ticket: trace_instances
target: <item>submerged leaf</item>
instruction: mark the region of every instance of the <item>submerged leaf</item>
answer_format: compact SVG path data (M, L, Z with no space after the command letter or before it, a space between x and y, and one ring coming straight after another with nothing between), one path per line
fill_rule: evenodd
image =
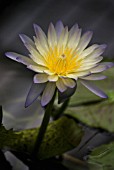
M79 125L72 119L65 116L64 116L59 119L50 123L47 128L46 132L39 151L37 156L38 156L39 159L46 159L57 155L61 155L61 154L74 148L79 144L83 135L83 131L81 126ZM7 148L5 147L9 148L14 151L14 150L21 153L26 153L30 154L33 152L34 144L36 140L37 135L39 131L39 128L28 129L26 130L16 132L11 130L6 130L2 125L0 128L0 149Z

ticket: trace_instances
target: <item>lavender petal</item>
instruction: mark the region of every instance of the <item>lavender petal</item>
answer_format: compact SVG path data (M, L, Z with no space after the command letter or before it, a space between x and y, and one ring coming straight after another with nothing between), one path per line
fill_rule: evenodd
M32 85L29 91L26 99L25 106L26 107L30 106L40 95L43 91L46 85L46 83L38 84L32 83Z
M80 77L80 79L89 80L102 80L106 78L107 78L107 76L101 75L95 75L93 74L88 76L82 77Z
M59 38L64 27L62 21L58 21L56 24L55 28L58 39Z
M108 96L101 90L89 81L87 80L80 80L80 81L85 87L98 96L102 98L108 98Z
M91 73L97 73L102 72L114 66L114 63L112 62L103 62L97 65L97 66L92 69L91 68Z
M32 65L30 64L35 65L37 64L31 59L26 56L24 56L14 52L6 52L5 55L9 58L14 60L25 65Z
M31 45L32 47L36 49L36 47L34 43L29 37L24 34L19 34L20 37L26 48L29 50L29 46Z

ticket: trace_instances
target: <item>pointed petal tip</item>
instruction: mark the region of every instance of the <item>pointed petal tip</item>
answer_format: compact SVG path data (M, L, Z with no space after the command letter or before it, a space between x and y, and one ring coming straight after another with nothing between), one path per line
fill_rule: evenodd
M109 98L108 95L104 94L104 96L102 98L108 99Z
M103 44L99 46L101 47L101 48L105 50L107 47L107 45L105 44Z
M103 53L107 47L107 45L106 44L102 44L98 46L101 48L99 49L103 50Z
M33 25L34 29L38 28L39 26L38 25L34 23Z
M30 89L26 98L25 104L25 108L30 107L28 106L32 105L33 101L34 103L43 91L46 85L45 83L43 84L38 84L32 83L32 85Z
M25 35L26 34L19 34L19 38L20 37L22 41L24 41Z
M95 85L90 82L92 81L86 80L80 80L81 83L89 90L98 96L102 98L108 98L108 96L101 90L96 86Z
M62 24L63 26L63 24L62 20L58 20L56 23L56 24L60 24L61 25Z
M91 36L93 35L93 31L87 31L88 35L92 35Z
M33 81L35 84L39 82L38 81L36 77L36 75L33 77ZM30 70L30 67L29 68Z
M28 41L29 36L28 38L25 34L19 34L20 39L21 39L24 44L29 44Z
M26 102L25 100L25 104L24 107L26 108L30 106L31 104Z
M7 52L5 53L6 57L7 57L14 60L18 61L20 58L21 57L17 56L19 55L13 52Z
M41 101L41 106L44 107L50 102L46 103L42 100Z
M37 36L37 34L41 29L39 25L35 24L33 24L34 30L36 34Z
M51 30L55 29L53 23L51 21L48 28L48 30L53 31Z
M108 69L114 66L114 63L112 62L107 62L106 67L106 69Z
M5 56L8 57L9 57L11 52L5 52Z
M92 31L87 31L83 34L85 35L89 38L92 37L93 33Z
M75 30L76 29L78 28L79 30L79 26L76 22L74 25Z

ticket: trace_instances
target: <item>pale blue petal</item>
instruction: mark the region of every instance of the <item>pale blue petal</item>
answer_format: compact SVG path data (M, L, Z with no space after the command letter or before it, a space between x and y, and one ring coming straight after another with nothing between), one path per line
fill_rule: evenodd
M107 76L101 75L95 75L93 74L88 76L82 77L79 79L90 80L102 80L106 78L107 78Z
M25 106L26 107L30 106L40 95L43 91L46 85L46 83L38 84L33 83L30 89L26 99Z
M108 96L101 90L92 83L90 81L86 80L80 80L80 81L85 87L98 96L102 98L108 98Z
M101 63L95 67L91 69L91 73L97 73L102 72L114 66L114 63L112 62L103 62Z
M58 21L56 24L55 28L58 39L59 38L62 32L62 31L64 28L62 21Z
M32 47L36 49L36 47L34 43L29 37L24 34L19 34L20 37L26 48L29 50L29 46L31 45Z
M28 66L29 65L36 65L36 63L31 59L26 56L24 56L14 52L6 52L5 55L9 58L14 60L18 62Z

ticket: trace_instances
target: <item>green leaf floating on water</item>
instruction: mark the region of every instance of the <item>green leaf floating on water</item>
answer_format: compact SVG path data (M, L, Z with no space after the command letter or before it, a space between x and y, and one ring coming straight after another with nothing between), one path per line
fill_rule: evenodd
M71 101L68 108L65 112L65 114L67 114L77 119L85 124L92 127L101 128L109 131L110 132L114 132L114 73L114 68L110 70L109 70L107 74L108 77L107 80L100 81L98 86L100 87L101 85L103 86L102 89L108 94L109 98L108 100L101 99L97 97L93 94L89 94L91 93L85 89L80 89L80 95L75 94L71 100ZM98 98L100 101L102 101L97 103ZM94 100L94 104L92 103ZM78 101L79 99L79 103Z
M91 154L89 156L88 161L90 169L91 170L114 170L114 142L111 142L113 143L103 145L93 150Z
M65 113L66 114L67 114L77 119L85 124L87 124L89 126L97 128L101 128L109 131L110 132L114 132L114 102L110 101L105 101L107 102L104 102L94 105L89 106L75 107L68 108Z
M47 128L44 138L39 151L38 155L37 155L39 159L44 159L49 158L54 156L63 154L63 153L72 149L76 147L80 142L83 135L83 132L81 127L72 119L65 116L64 116L59 119L50 123ZM10 148L11 150L15 150L21 152L26 152L30 154L32 153L39 128L30 129L21 131L19 132L15 132L11 130L6 130L2 125L0 128L0 149L6 148Z

